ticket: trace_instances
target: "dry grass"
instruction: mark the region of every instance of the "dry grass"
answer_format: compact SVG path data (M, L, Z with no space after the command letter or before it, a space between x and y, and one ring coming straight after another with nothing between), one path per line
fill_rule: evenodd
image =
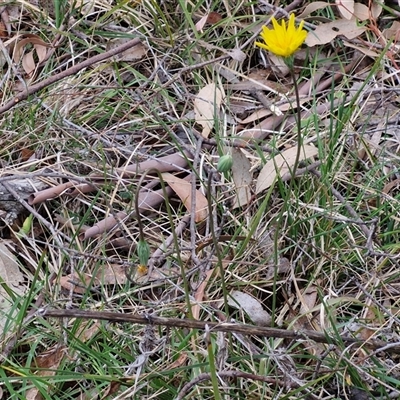
M42 81L129 39L139 38L142 44L123 54L86 68L45 88L1 114L0 183L3 193L10 188L18 191L17 201L3 201L1 244L12 250L24 277L16 291L9 278L1 272L4 302L13 304L3 310L3 361L0 367L2 398L29 399L223 399L294 399L398 398L400 375L397 353L371 350L367 343L379 339L390 345L399 343L399 197L397 192L399 151L397 46L385 50L376 33L392 25L398 12L389 4L365 33L346 44L339 35L331 43L301 50L296 60L296 72L302 96L302 143L318 148L318 156L301 163L296 180L277 177L269 188L258 194L254 191L263 167L271 157L297 145L292 85L288 75L269 63L267 55L254 48L254 38L273 10L262 2L104 1L71 4L63 1L31 3L19 1L6 6L11 32L3 31L3 42L13 59L12 38L29 33L54 46L45 47L46 59L34 55L36 68L30 79L22 63L4 63L1 92L2 105L16 97L24 86ZM298 341L183 329L93 321L45 319L34 314L37 307L106 311L223 322L232 320L249 324L272 326L290 330L326 332L327 344L315 343L304 334ZM224 96L209 138L203 138L195 116L194 103L198 92L208 84L216 84ZM128 166L146 166L166 156L174 157L168 168L177 178L187 178L196 200L184 202L153 172L121 173ZM93 185L92 190L72 194L69 187L47 200L30 206L18 200L28 199L13 182L16 178L54 189L67 182ZM234 150L234 163L250 176L250 198L240 207L234 207L239 185L232 171L217 172L218 158ZM156 201L137 215L135 200L144 187L159 193ZM335 21L341 17L334 8L315 11L307 22L318 25L317 16ZM208 216L201 221L195 220L199 200L207 203ZM88 230L114 217L114 224L92 236ZM150 246L149 260L137 253L140 238ZM210 11L215 19L198 31L194 25ZM345 345L340 335L360 338L364 346ZM353 46L366 50L370 43L378 57L370 58ZM271 105L281 108L283 116L266 115ZM260 309L248 310L249 295ZM297 2L296 16L308 2ZM32 49L32 41L25 46L23 56ZM249 121L256 111L266 114Z

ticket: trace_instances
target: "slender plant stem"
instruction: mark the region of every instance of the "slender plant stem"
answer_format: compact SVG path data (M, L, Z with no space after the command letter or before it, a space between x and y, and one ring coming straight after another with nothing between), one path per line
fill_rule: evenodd
M288 67L293 81L295 95L297 108L296 122L297 128L297 149L294 163L290 173L291 176L290 187L284 197L284 204L287 205L294 188L296 173L299 164L302 146L301 123L301 114L299 90L294 71L293 64L293 60L287 59L285 62ZM279 236L281 231L282 222L285 211L289 209L283 205L278 217L278 223L274 235L274 263L275 267L274 274L273 287L272 289L274 294L272 300L272 314L271 318L272 324L275 318L276 296L275 297L278 266L279 262Z
M301 152L302 146L301 123L301 107L298 86L294 71L293 66L290 66L290 72L293 82L296 101L297 109L296 121L297 129L297 150L295 159L291 173L293 181L295 179L296 173L299 163Z

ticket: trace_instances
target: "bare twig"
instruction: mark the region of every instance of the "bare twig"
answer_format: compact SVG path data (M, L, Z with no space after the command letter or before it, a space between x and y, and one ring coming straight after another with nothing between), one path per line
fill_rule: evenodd
M31 86L17 96L12 99L0 108L0 114L2 114L10 109L20 102L27 99L28 97L50 85L67 77L75 74L81 70L94 64L105 60L136 46L141 42L138 37L115 48L92 57L87 58L86 60L71 67L38 83Z
M208 321L204 322L199 320L180 318L168 318L146 314L141 315L137 314L126 314L110 312L106 312L79 310L67 310L44 308L38 310L37 315L43 317L92 319L147 325L151 324L159 326L205 330L207 325L212 332L233 332L264 337L272 337L303 341L305 337L316 342L322 343L337 344L345 343L368 347L372 349L382 348L388 344L380 340L371 340L365 342L356 338L343 336L331 336L326 332L324 333L310 330L294 331L283 329L257 326L246 324L222 322L222 323ZM393 353L400 353L400 343L399 345L388 348L387 351Z

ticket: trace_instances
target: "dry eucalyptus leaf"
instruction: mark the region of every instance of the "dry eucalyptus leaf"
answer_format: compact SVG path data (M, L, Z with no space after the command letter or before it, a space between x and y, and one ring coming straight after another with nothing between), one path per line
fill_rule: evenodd
M237 48L233 50L228 52L229 56L234 60L239 62L243 62L246 58L246 54L242 51L239 49Z
M247 205L250 200L251 196L250 186L252 182L252 174L250 173L251 163L245 155L241 149L234 148L232 151L232 156L233 162L232 169L232 174L235 185L236 190L235 197L233 205L233 209Z
M301 302L300 313L306 313L315 306L318 298L318 291L316 287L315 286L311 286L307 288L301 293Z
M20 294L24 294L25 288L21 289L21 284L24 279L19 267L18 263L15 257L8 249L3 241L0 244L0 275L5 284L9 286L15 293Z
M0 277L6 286L13 291L16 296L23 296L27 288L23 284L24 278L19 268L19 266L14 255L10 252L6 246L4 241L0 241ZM2 285L0 285L0 332L3 332L6 324L8 320L13 319L14 312L11 311L13 307L14 301L10 296Z
M319 25L315 30L309 33L305 41L306 44L310 47L317 45L326 44L330 42L335 39L338 35L342 35L349 39L353 39L359 36L366 31L367 28L363 26L359 26L355 19L350 20L342 19Z
M116 61L121 61L130 62L139 60L145 56L147 52L147 47L142 43L137 44L139 45L134 46L119 54L115 56ZM109 41L106 46L108 51L115 48L120 46L125 43L131 40L131 38L118 38Z
M271 322L271 317L269 313L263 309L263 307L259 301L250 295L246 293L239 291L232 291L228 300L228 304L232 307L244 311L255 325L262 326L270 326Z
M247 124L261 119L272 114L272 112L270 109L266 109L265 108L257 110L251 114L246 118L242 120L241 121L242 124Z
M197 23L196 22L195 28L197 32L201 32L207 22L208 16L206 13Z
M354 14L354 9L355 7L354 0L335 0L336 5L339 12L342 16L345 19L349 20L353 18Z
M387 39L393 39L396 44L400 39L400 22L398 21L394 21L391 27L387 29L383 30L382 35Z
M222 17L222 15L218 13L213 11L205 15L196 23L195 28L198 32L202 31L202 30L206 24L208 25L212 25L216 24L221 21Z
M36 68L36 64L34 59L34 55L33 51L31 51L24 55L24 56L22 60L22 66L27 75L30 76L34 72Z
M290 71L288 66L284 63L282 57L276 56L275 54L271 53L268 55L270 62L274 71L282 76L286 76L288 75Z
M85 273L80 273L79 275L75 274L73 275L69 274L61 277L59 281L62 288L69 291L73 291L74 293L83 294L89 290L87 289L93 286L97 286L99 282L96 278L95 280L92 275Z
M380 54L375 51L368 48L364 46L359 46L349 42L345 41L343 41L343 44L348 47L355 49L369 57L374 58L376 58L380 56Z
M371 15L369 8L365 5L361 3L355 3L354 12L354 17L352 18L355 18L361 21L365 21L369 19L370 19Z
M127 279L126 272L126 267L122 265L118 264L105 264L99 269L96 275L97 280L103 285L114 285L118 284L122 285L122 284L126 283Z
M381 4L385 2L383 1L377 0L373 0L371 5L370 10L374 19L378 18L382 12L383 8Z
M51 349L47 349L44 353L38 355L33 361L33 368L38 370L35 371L36 376L43 377L50 377L55 375L58 368L61 362L67 353L65 347L58 345L54 345ZM25 395L25 400L44 400L41 394L37 388L33 386L33 388L28 389Z
M323 9L329 6L331 6L331 4L326 2L320 1L314 1L307 4L307 5L301 14L299 15L298 16L299 19L302 19L309 16L309 15L318 10Z
M257 180L256 187L256 192L257 194L270 187L274 183L277 176L278 175L282 177L284 174L288 173L293 166L294 165L297 153L297 146L296 146L284 151L268 161L262 169ZM301 161L314 156L318 154L318 149L312 146L304 145L300 153L300 157L299 161Z
M192 186L191 182L184 180L173 175L169 173L163 173L162 175L164 180L180 198L188 211L191 212L192 206ZM206 219L208 215L208 203L206 198L200 191L196 189L195 192L196 197L195 200L195 221L200 222Z
M0 16L1 28L0 33L1 31L0 37L2 38L6 38L7 36L11 36L12 32L12 26L10 22L10 18L9 13L7 7L5 7L1 13Z
M215 120L219 114L219 112L223 97L220 89L213 83L211 83L202 88L199 92L194 101L194 105L195 117L196 122L203 127L202 134L203 137L208 138L210 133L213 128Z
M31 34L26 37L22 39L16 44L13 57L15 62L18 63L23 55L25 46L29 45L33 45L37 51L38 57L40 62L44 60L46 55L47 51L46 49L52 47L51 45L43 41L38 35Z

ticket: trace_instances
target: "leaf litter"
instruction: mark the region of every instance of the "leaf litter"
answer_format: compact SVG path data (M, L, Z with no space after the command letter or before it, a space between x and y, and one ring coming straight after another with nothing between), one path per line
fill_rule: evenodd
M31 286L31 274L38 270L47 306L146 314L185 319L190 309L195 319L226 322L236 317L250 325L262 325L268 320L280 328L335 332L358 337L367 343L377 338L398 343L396 308L398 229L397 163L399 140L396 118L398 73L396 65L396 20L376 2L304 2L295 15L306 20L311 31L304 53L295 60L301 103L302 132L305 144L300 153L300 173L292 186L285 180L293 167L296 153L296 108L292 84L281 61L253 48L255 24L265 23L270 10L262 1L250 8L240 4L230 8L221 2L210 9L200 2L195 12L170 7L170 2L130 2L112 6L110 2L81 2L63 26L56 19L56 10L45 7L43 11L28 2L3 9L1 35L6 49L1 64L5 74L1 94L3 104L14 99L19 87L33 84L116 46L132 35L131 28L140 36L140 45L49 85L2 116L1 178L39 179L48 189L34 185L27 195L2 198L2 240L11 240L15 250L8 249L1 270L4 324L23 319L23 307L13 307L13 299L38 298ZM56 390L52 380L61 382L63 372L79 371L80 377L73 378L78 399L96 391L96 379L106 376L104 396L160 396L158 380L171 397L194 377L210 372L200 366L213 362L203 349L203 336L193 331L160 329L157 333L168 340L163 351L149 357L136 375L136 387L123 372L146 352L139 338L151 335L143 327L96 323L42 321L40 317L33 323L22 324L20 342L39 366L49 367L46 390ZM385 358L375 355L374 364L369 364L366 348L353 351L337 345L335 352L303 335L299 341L249 339L233 332L229 339L219 337L215 353L220 370L253 374L241 382L242 393L255 393L260 388L268 399L281 389L290 397L302 387L312 387L322 398L347 396L350 392L335 386L337 369L351 371L354 378L361 367L364 379L353 383L349 374L344 380L353 388L365 380L365 390L395 393L396 368ZM140 269L149 279L138 276L137 242L143 234L152 254L161 254L148 270ZM264 376L275 380L261 385L258 374L261 354L267 354L273 366ZM222 175L216 171L219 154L232 154L233 168ZM40 398L43 382L31 375L33 389L23 391L25 397ZM24 357L17 346L12 348L12 356L23 364ZM238 381L220 377L221 391ZM165 193L153 168L162 173L167 185ZM380 364L391 379L381 386ZM198 393L210 396L212 392L198 381ZM47 283L49 270L58 275L53 285ZM390 37L395 41L381 59L382 51ZM70 389L72 382L62 382L57 393ZM18 234L28 217L32 222L23 235ZM290 187L299 189L294 197L283 196ZM55 25L64 32L59 39L56 31L45 27ZM141 226L134 205L138 195ZM364 118L346 118L349 111ZM18 29L32 36L19 36ZM378 68L371 57L383 63ZM85 388L80 386L85 371Z

